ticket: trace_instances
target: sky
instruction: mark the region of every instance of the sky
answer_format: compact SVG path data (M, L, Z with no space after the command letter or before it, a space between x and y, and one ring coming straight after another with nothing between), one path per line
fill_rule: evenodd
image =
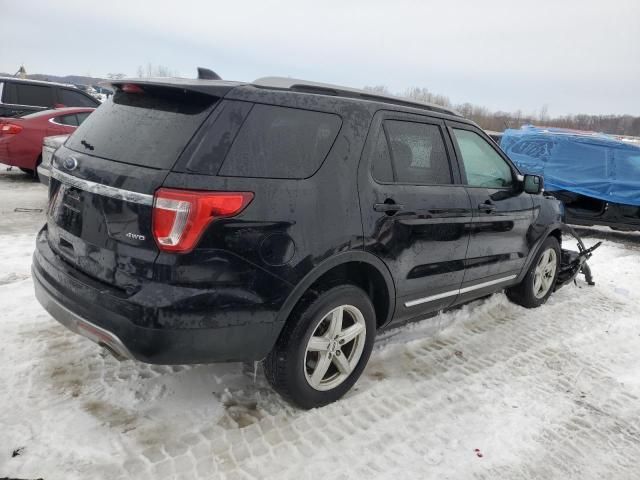
M28 73L105 76L109 73L137 74L138 67L149 63L165 66L184 77L194 77L197 65L211 68L226 80L251 81L262 76L285 76L355 87L385 85L394 93L402 93L409 87L425 87L430 91L448 96L454 104L468 102L495 110L533 114L546 107L550 116L580 113L640 115L640 0L540 0L536 1L474 0L367 0L208 1L176 0L91 2L71 0L0 0L0 71L15 73L23 63Z

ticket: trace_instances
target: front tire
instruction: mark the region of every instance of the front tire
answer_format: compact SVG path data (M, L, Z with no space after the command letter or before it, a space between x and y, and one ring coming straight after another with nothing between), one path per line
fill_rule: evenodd
M555 289L555 286L560 265L561 253L560 247L557 239L550 236L543 243L532 263L526 275L521 283L513 287L506 290L507 296L511 301L527 308L536 308L545 303Z
M323 406L339 399L353 386L366 366L372 350L376 332L376 314L370 299L362 289L352 285L341 285L325 291L313 300L303 300L294 310L274 348L264 361L265 376L274 389L290 402L305 409Z

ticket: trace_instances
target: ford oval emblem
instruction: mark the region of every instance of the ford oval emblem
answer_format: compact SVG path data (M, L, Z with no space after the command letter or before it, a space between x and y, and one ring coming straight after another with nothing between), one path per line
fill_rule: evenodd
M78 165L78 162L76 158L72 156L68 157L63 160L63 167L67 170L71 170L69 171L76 169Z

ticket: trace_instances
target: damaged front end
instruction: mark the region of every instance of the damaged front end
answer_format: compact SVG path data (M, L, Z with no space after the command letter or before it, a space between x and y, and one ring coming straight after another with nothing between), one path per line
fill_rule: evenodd
M591 271L586 261L591 257L593 251L599 247L602 243L601 241L589 248L586 247L581 239L571 226L563 225L563 233L571 236L577 240L578 251L563 249L561 251L561 259L560 266L555 287L555 291L575 279L579 273L583 274L588 285L595 285Z

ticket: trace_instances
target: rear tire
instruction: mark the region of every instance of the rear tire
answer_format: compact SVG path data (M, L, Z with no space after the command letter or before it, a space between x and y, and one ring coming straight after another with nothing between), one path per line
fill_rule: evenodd
M527 308L536 308L545 303L554 290L560 265L561 253L559 244L556 238L550 236L544 241L521 283L506 290L507 297L515 303Z
M274 348L264 361L265 376L274 389L286 399L299 407L307 409L326 405L339 399L353 386L366 366L373 347L376 331L376 320L375 311L370 299L362 289L352 285L341 285L326 290L314 299L303 299L290 316Z

